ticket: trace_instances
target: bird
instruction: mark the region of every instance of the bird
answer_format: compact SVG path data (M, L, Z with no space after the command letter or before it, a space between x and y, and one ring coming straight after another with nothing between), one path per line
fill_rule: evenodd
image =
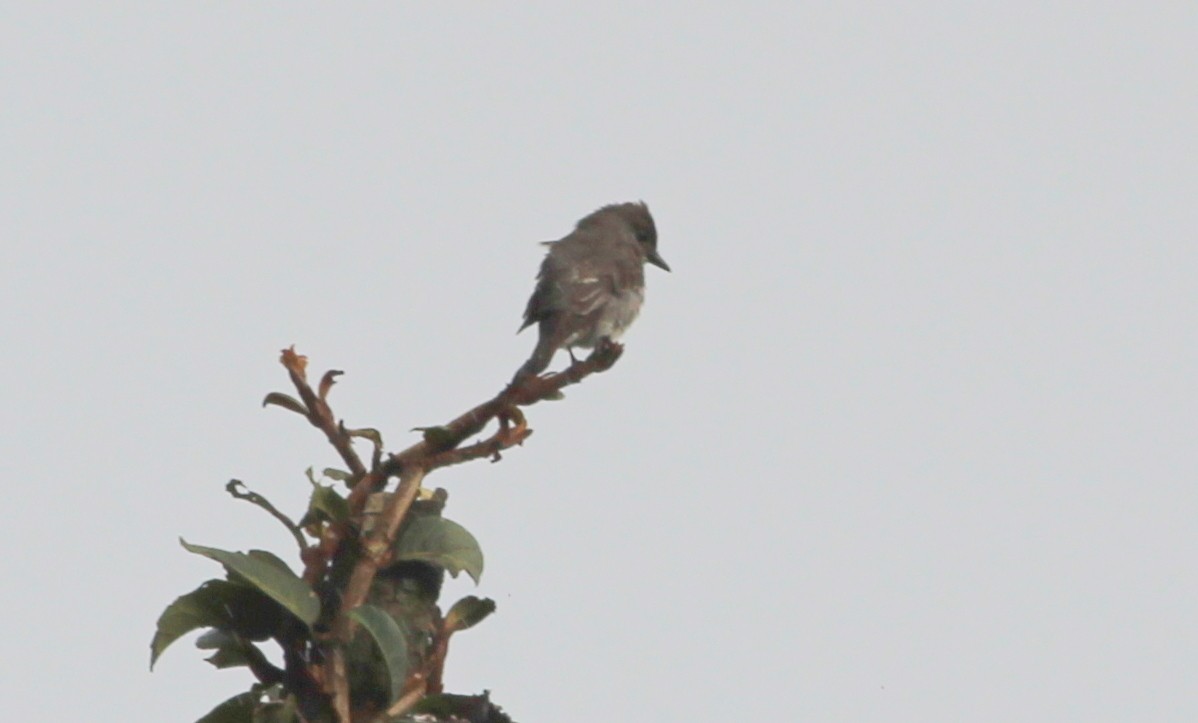
M544 242L549 249L540 267L535 288L527 304L519 331L538 324L539 338L532 354L516 373L513 383L546 370L557 350L566 349L573 359L573 347L592 348L604 340L616 341L637 317L644 299L644 263L650 263L670 273L670 267L657 251L657 229L647 205L642 201L606 205L578 221L573 231L559 240Z

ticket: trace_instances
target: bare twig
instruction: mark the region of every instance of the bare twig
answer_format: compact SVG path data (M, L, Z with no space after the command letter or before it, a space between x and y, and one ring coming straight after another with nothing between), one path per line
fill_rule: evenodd
M313 391L306 378L307 358L294 352L294 346L282 351L280 361L288 371L291 379L308 411L307 417L312 425L322 430L354 476L359 477L366 474L366 469L360 458L352 447L350 436L342 430L335 419L325 399L335 379L341 372L333 371L327 372L322 379L319 395Z
M434 634L430 652L428 658L428 676L427 691L431 694L440 694L444 691L443 680L444 666L448 651L449 642L452 632L445 625L445 621L441 620Z
M442 427L443 433L433 442L425 439L392 456L382 464L381 471L389 476L398 472L407 463L423 460L431 455L454 449L468 437L481 431L487 423L507 410L556 397L564 387L578 382L590 375L607 370L617 361L623 351L622 345L609 341L600 344L585 360L576 361L562 372L541 377L529 376L509 385L495 397L462 414Z
M365 601L378 570L390 561L392 546L399 528L419 489L425 472L416 466L404 472L398 490L390 497L378 523L368 534L362 546L363 554L355 565L347 584L334 626L334 639L328 667L334 705L343 723L350 723L348 710L349 702L348 681L346 677L343 647L352 639L356 624L348 614Z
M417 678L414 683L409 685L407 689L403 694L386 712L388 719L392 719L400 716L412 708L427 692L427 686L422 678Z
M266 498L255 492L249 490L240 480L232 479L226 484L226 490L235 498L244 500L261 508L273 516L288 529L295 539L302 553L308 546L298 526L286 515L273 506ZM247 490L243 492L238 489L239 487Z
M501 451L520 444L531 435L532 431L528 428L522 413L515 407L509 407L499 417L500 427L490 438L467 446L432 454L428 458L426 466L431 470L489 456L494 462L499 460ZM517 423L514 427L510 425L511 420Z
M341 723L352 723L348 678L343 646L336 642L332 642L326 658L326 676L325 681L332 699L333 709Z

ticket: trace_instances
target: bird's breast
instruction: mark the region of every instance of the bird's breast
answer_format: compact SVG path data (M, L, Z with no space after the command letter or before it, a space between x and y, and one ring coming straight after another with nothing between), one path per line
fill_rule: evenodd
M639 290L634 291L630 290L619 294L610 296L602 307L592 333L578 344L582 346L593 346L601 339L605 337L615 340L619 338L637 317L644 300L643 291Z

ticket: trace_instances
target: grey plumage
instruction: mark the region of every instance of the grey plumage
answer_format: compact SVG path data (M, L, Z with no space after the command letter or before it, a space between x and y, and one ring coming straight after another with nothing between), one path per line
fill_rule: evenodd
M541 266L536 287L527 305L520 330L538 324L539 339L532 355L516 374L515 379L543 372L558 349L576 347L593 348L602 338L617 339L636 318L644 299L644 264L648 262L670 271L669 267L656 250L657 234L653 219L646 205L642 202L615 204L603 207L580 220L572 232L560 240L548 242L549 250Z

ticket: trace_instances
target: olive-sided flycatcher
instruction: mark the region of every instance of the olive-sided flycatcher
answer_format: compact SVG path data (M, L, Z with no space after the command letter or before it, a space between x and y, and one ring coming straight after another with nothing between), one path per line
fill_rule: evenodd
M657 233L653 219L646 205L641 202L608 205L581 219L571 233L560 240L545 242L549 249L538 274L538 282L525 310L521 330L536 323L539 329L539 339L531 357L518 371L513 381L543 372L559 349L577 347L591 348L605 338L615 341L635 319L644 300L644 265L647 261L669 272L669 266L657 252Z

